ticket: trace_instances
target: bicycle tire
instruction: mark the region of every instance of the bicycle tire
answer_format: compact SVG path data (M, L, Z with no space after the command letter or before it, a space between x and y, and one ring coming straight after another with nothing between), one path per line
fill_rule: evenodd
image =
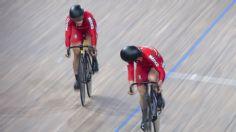
M152 123L154 132L159 132L160 126L160 117L159 117L154 121Z
M87 90L87 94L89 98L92 96L92 74L93 72L92 71L91 60L89 55L86 51L86 69L87 77L86 84Z
M151 102L150 103L151 97L149 91L147 91L146 96L145 94L145 99L147 102L147 115L144 127L144 132L151 132L152 122L151 118L152 120L152 115ZM145 89L147 90L149 89Z
M80 63L79 71L80 77L80 94L81 102L82 106L85 106L85 85L87 85L83 82L85 82L85 76L86 78L85 74L86 76L85 72L84 59L82 55L81 54Z
M92 80L91 80L86 84L87 90L87 94L90 99L92 96Z
M154 95L155 90L154 92L154 88L155 87L151 86L151 95L150 93L151 97L151 101L152 100L150 105L152 110L152 124L154 132L159 132L160 124L160 113L157 113L157 99L155 93ZM155 115L155 120L154 118Z
M160 117L161 116L157 115L157 106L156 102L157 103L155 99L156 99L155 96L154 92L156 91L153 90L153 86L150 86L150 89L147 89L148 91L146 99L147 99L148 105L148 116L147 114L148 120L146 127L147 125L147 127L145 131L150 132L153 130L155 132L159 132L160 121ZM154 116L156 116L156 118L154 121Z
M147 132L152 132L152 120L151 122L152 116L152 110L150 105L148 109L149 113L148 111L149 114L148 115L149 118L148 119L147 129Z

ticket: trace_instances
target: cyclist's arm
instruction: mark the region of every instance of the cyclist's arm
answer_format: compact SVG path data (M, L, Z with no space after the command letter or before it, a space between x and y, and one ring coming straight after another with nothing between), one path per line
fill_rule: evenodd
M132 61L130 62L129 62L127 66L128 72L128 80L130 85L133 84L134 80L134 62ZM129 95L133 95L134 94L133 89L129 89L128 93Z
M127 66L128 72L128 80L130 83L134 82L134 62L132 61L133 62L129 62Z
M97 41L97 33L96 28L97 24L96 26L96 21L92 15L90 14L87 19L89 24L89 30L91 37L91 45L94 47L96 47Z
M69 17L67 17L65 25L65 44L67 49L68 49L70 45L71 31L71 26L72 28L71 23L71 21Z

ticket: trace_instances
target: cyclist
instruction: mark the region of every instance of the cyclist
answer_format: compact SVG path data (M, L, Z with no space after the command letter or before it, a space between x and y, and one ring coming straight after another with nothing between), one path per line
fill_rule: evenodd
M160 110L164 108L164 100L161 95L162 87L161 87L165 79L165 71L163 67L163 59L161 55L158 51L157 49L149 47L125 46L120 52L121 59L127 62L128 64L127 69L128 67L128 80L131 85L134 81L134 61L136 64L136 78L135 78L137 83L142 82L149 81L156 82L160 89L158 92L156 89L156 94L159 100L158 101L158 108L156 109ZM137 87L140 97L140 104L142 111L142 119L141 128L144 129L144 122L147 112L147 103L144 98L145 93L146 91L145 86L140 84L141 85L137 85ZM131 95L135 94L134 93L133 90L129 91L130 96Z
M84 43L84 41L89 43L87 44L91 44L94 49L93 50L89 49L89 52L92 57L93 62L92 67L93 71L96 72L98 71L98 65L96 57L97 55L96 43L97 43L96 21L93 16L89 11L84 11L84 9L79 5L74 5L70 8L69 12L69 16L67 16L66 20L65 39L65 43L67 50L67 54L64 56L69 57L70 57L70 51L69 49L70 45L76 46ZM73 64L73 68L76 80L74 84L74 89L76 90L80 88L79 84L79 76L78 71L80 59L80 49L78 48L73 48L74 57Z

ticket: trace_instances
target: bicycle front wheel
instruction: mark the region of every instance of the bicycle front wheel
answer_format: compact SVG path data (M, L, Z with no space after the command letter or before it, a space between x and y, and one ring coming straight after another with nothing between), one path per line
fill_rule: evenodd
M151 121L152 117L151 119L152 116L151 109L149 105L148 103L148 106L146 110L146 114L142 113L145 115L142 115L146 117L143 119L145 121L144 126L144 127L143 131L146 132L151 132L152 130L152 119Z
M81 57L80 60L79 75L80 73L80 94L81 102L82 106L85 106L85 87L86 83L85 85L86 76L86 72L84 62L83 57Z
M159 115L155 121L153 121L153 128L154 132L159 132L160 126L160 117Z
M150 87L152 87L151 92L150 96L151 94L151 99L150 106L152 107L150 107L152 111L152 123L154 132L159 132L160 122L160 112L157 111L157 100L153 86Z
M87 81L86 85L87 87L87 91L88 97L91 97L92 95L92 76L93 72L92 69L92 65L91 60L89 54L86 54L86 61L87 59L86 63L87 61L86 66L86 68L87 72L86 70L87 76Z
M148 111L148 115L147 113L148 119L146 126L145 132L152 132L152 120L151 122L152 117L151 108L149 104Z

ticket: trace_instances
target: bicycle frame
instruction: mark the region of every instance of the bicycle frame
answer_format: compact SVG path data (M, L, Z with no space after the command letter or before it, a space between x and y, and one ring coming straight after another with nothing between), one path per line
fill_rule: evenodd
M91 59L89 53L87 53L87 48L90 49L94 49L92 46L88 45L79 45L77 46L73 46L69 47L69 49L74 48L79 48L80 49L80 53L81 57L80 58L83 64L84 62L84 64L88 63L91 68L92 63L91 65ZM83 83L87 83L86 79L80 81ZM88 58L89 60L86 59L86 55L88 55ZM87 60L88 62L86 62ZM92 72L93 74L93 71Z

